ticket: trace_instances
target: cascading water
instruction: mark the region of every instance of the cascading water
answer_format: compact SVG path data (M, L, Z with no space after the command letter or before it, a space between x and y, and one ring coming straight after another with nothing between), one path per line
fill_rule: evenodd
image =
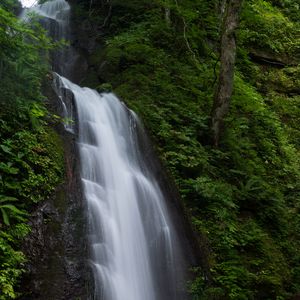
M164 197L151 169L144 158L140 146L144 141L145 134L136 115L120 102L114 94L100 94L93 90L86 88L82 88L54 72L54 87L63 104L63 109L66 117L74 117L72 112L76 110L76 126L66 125L66 129L78 135L78 143L81 165L81 177L84 194L87 204L88 237L90 252L89 263L91 267L94 279L94 286L91 298L107 300L165 300L186 299L183 286L183 278L184 266L177 237L168 214ZM56 20L65 26L67 22L69 9L64 0L55 0L39 6L33 10L45 17ZM69 107L65 103L65 97L69 92L73 95L76 109ZM59 72L61 68L55 68Z
M68 45L70 38L70 26L69 22L70 16L70 5L64 0L52 0L29 8L25 8L22 12L20 17L25 21L31 21L32 16L36 16L48 32L49 36L55 41L65 41L66 45L60 49L52 52L52 64L53 70L69 78L73 78L72 74L74 71L74 66L79 58L79 56L73 48L72 46Z
M33 15L37 17L46 29L53 40L58 42L64 40L66 43L65 48L52 51L52 57L51 62L53 70L69 78L73 79L74 66L79 57L78 55L71 45L68 45L70 38L70 5L64 0L52 0L23 10L20 17L25 21L30 21ZM65 120L64 125L66 130L74 134L73 112L72 103L68 101L64 102L63 99L64 95L58 95L62 106L62 113Z
M64 0L52 0L54 1L49 1L42 4L37 5L30 8L25 8L23 12L22 13L22 18L26 18L28 15L28 13L35 13L39 16L40 16L52 19L59 23L64 23L68 22L69 16L70 5ZM64 35L66 27L60 33Z
M93 270L95 282L95 299L132 300L176 299L178 283L176 279L179 247L166 210L161 190L144 161L140 151L137 130L142 130L134 113L129 110L112 94L99 94L94 90L79 87L63 77L56 75L56 83L57 89L68 89L72 91L75 98L78 115L79 136L78 143L81 161L81 174L85 197L88 204L88 220L90 227L89 235L91 250L91 257L90 262Z

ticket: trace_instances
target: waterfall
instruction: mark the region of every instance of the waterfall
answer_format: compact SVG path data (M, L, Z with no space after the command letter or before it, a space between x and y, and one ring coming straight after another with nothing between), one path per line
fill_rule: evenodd
M76 124L66 124L64 128L76 135L81 164L81 179L87 210L89 255L88 262L91 268L94 280L93 289L91 293L91 299L115 300L166 300L185 299L183 273L184 268L180 244L169 214L165 198L159 184L155 178L153 171L143 153L147 144L147 138L141 123L135 113L130 110L112 93L99 94L96 90L80 87L61 75L54 73L54 88L62 103L62 110L65 117L72 118ZM63 0L54 0L31 9L47 19L58 21L62 38L68 30L69 5ZM61 61L57 60L54 65L54 70L68 77L68 71L60 66Z
M93 270L95 282L95 299L134 300L175 299L174 281L176 273L176 239L166 209L162 193L157 183L143 159L143 153L140 152L137 132L143 130L135 114L129 110L112 94L99 94L93 90L75 85L65 78L56 75L58 89L68 89L73 92L76 104L78 117L78 144L81 162L81 177L88 209L89 237L91 252L90 263ZM163 274L164 286L156 280Z
M30 22L32 18L36 17L54 41L60 41L66 43L60 47L62 48L51 52L51 61L53 70L71 79L73 78L74 68L79 57L79 56L70 44L70 5L64 0L52 0L29 8L25 8L22 12L20 18Z

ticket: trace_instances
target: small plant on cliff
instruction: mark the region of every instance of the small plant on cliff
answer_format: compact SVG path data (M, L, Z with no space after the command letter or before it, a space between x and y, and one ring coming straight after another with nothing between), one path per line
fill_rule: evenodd
M0 195L0 209L3 223L8 226L10 225L10 219L16 219L20 221L25 221L24 215L25 216L28 214L23 210L18 209L15 205L14 205L11 203L19 200L15 198L7 196Z

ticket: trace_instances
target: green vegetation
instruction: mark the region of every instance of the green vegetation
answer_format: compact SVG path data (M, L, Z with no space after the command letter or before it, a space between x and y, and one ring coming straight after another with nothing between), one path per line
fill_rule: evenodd
M222 22L220 0L124 0L98 1L78 0L74 7L75 21L89 25L91 36L97 36L96 42L105 42L105 47L98 47L87 57L91 70L83 83L101 91L113 90L133 109L140 115L152 137L162 161L176 184L195 231L207 248L206 265L194 268L195 279L188 284L194 299L237 299L289 299L300 291L300 219L299 215L300 167L299 157L300 135L299 51L300 43L300 1L280 0L250 0L244 2L238 34L238 50L231 110L225 121L225 131L218 149L211 146L210 117L219 64L218 52ZM31 231L26 222L36 204L48 197L62 179L63 155L59 139L51 127L52 115L46 110L46 100L41 93L41 84L47 72L47 52L53 45L39 25L33 22L31 28L17 20L12 13L19 8L16 0L1 0L0 9L0 216L0 299L13 299L18 297L17 287L26 259L20 249L21 240Z
M41 83L47 72L46 51L53 46L39 25L34 23L32 27L20 22L10 11L18 7L17 1L6 1L1 1L0 10L0 88L1 92L0 99L0 196L0 299L15 299L18 295L17 288L18 281L24 270L24 263L27 259L20 250L22 239L31 231L27 223L28 218L36 203L47 198L62 179L63 167L63 154L60 141L55 132L47 125L52 117L45 107L45 100L41 93ZM40 53L44 53L43 58Z
M112 85L115 92L133 109L141 116L155 143L161 158L170 174L174 179L180 192L186 209L192 217L193 229L208 242L207 269L201 266L195 269L195 279L189 286L195 299L278 299L288 299L300 291L300 240L299 193L300 189L299 140L300 101L299 90L299 20L300 14L298 1L271 1L261 0L245 1L241 17L241 24L238 34L238 52L234 88L230 112L225 123L226 130L218 149L211 148L209 125L212 102L218 71L218 50L221 19L219 1L197 0L173 1L123 1L113 0L112 15L106 29L106 47L94 51L89 58L91 71L84 83L92 87ZM75 7L77 21L87 18L94 28L105 23L109 8L93 6L88 13L88 0ZM166 19L165 8L170 9L170 20ZM257 60L251 60L253 54Z

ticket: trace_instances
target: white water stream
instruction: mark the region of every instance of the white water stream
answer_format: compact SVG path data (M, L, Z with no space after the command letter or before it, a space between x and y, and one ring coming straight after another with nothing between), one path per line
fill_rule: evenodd
M100 94L93 90L86 88L82 88L54 72L55 89L62 102L65 117L73 118L77 125L66 125L66 129L78 135L78 143L81 165L81 177L85 200L87 201L88 238L90 251L89 263L92 269L94 280L94 288L92 294L92 299L114 300L167 300L184 299L181 293L182 287L181 276L176 276L182 271L180 249L176 236L167 211L163 194L149 167L141 152L140 144L145 142L143 129L135 114L119 101L114 94ZM69 5L63 0L55 0L30 9L47 18L53 19L64 26L68 23ZM75 108L70 108L70 104L66 103L65 94L66 89L74 96ZM62 37L69 30L62 27ZM72 114L76 110L76 118ZM58 67L58 72L64 69Z
M136 133L138 122L135 115L130 111L112 94L105 94L99 95L96 91L86 88L82 88L57 75L57 87L71 90L74 94L78 113L79 138L78 142L81 162L81 175L85 197L88 203L88 218L90 227L91 259L91 265L94 271L96 299L133 300L146 300L161 299L157 279L162 275L155 272L163 272L167 283L173 285L173 272L175 273L172 232L164 204L163 196L157 183L152 176L150 171L143 162ZM164 294L170 294L170 286L164 286Z

